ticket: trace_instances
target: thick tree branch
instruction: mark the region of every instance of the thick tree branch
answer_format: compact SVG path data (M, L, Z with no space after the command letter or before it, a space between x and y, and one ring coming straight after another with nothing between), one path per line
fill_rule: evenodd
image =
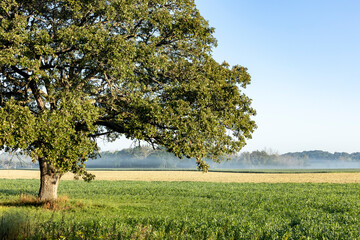
M18 74L22 76L25 80L29 79L30 75L28 73L24 72L18 68L14 66L10 67Z
M94 123L97 125L103 126L105 127L116 132L121 133L125 133L125 131L124 127L120 125L115 123L112 121L103 120L99 120Z
M89 135L89 136L94 138L106 135L110 134L114 131L108 131L106 132L100 133L96 133Z
M38 107L40 111L43 111L45 107L45 104L42 98L41 97L40 89L39 89L35 80L31 80L29 83L29 86L34 96Z

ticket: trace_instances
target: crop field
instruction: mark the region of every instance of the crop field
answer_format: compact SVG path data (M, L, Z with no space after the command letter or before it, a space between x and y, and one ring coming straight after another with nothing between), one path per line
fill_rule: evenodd
M170 172L168 182L160 179L161 172L157 172L159 178L151 177L152 172L139 172L138 175L147 176L147 181L115 181L99 180L102 175L97 172L98 180L89 183L81 181L61 181L59 189L60 200L56 203L39 204L35 199L39 186L39 179L0 179L0 239L136 239L360 239L360 184L344 181L344 174L358 175L355 173L330 173L322 183L311 183L311 178L303 182L264 183L265 179L257 182L230 182L222 181L223 175L217 175L220 182L210 181L189 181L185 178L174 180L174 172ZM306 172L301 174L273 174L288 176L294 179L299 175L306 176ZM211 175L194 172L200 178ZM344 183L339 180L329 181L331 177L342 178ZM125 173L112 172L116 175L124 175ZM0 175L4 178L4 171L0 171ZM247 174L250 180L253 174ZM320 174L312 179L319 179ZM192 172L182 172L187 175ZM354 177L353 182L359 182ZM264 177L260 173L257 177Z
M185 181L208 182L212 182L229 183L233 182L242 183L302 183L306 182L319 183L360 183L360 171L353 172L349 170L342 170L345 172L325 172L329 170L316 170L320 172L302 172L298 174L292 173L293 170L281 173L267 172L256 173L250 172L245 173L241 172L213 172L205 173L197 171L88 171L96 175L95 180L126 181ZM35 170L0 170L0 179L39 179L39 171ZM69 173L62 177L62 180L73 180L74 176Z

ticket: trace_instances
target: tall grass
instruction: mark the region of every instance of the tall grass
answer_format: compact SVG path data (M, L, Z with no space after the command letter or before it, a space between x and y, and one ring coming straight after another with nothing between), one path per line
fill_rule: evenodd
M5 211L0 218L0 239L3 240L20 239L24 239L28 238L33 235L33 224L29 215L21 211L13 210L9 211Z

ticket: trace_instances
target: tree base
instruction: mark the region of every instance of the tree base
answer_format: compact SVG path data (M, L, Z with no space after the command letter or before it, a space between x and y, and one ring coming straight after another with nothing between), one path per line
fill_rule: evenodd
M43 160L39 160L40 170L40 181L41 183L39 193L39 200L42 202L52 201L56 201L57 199L57 192L59 183L61 178L61 174L56 173L55 169L45 161Z

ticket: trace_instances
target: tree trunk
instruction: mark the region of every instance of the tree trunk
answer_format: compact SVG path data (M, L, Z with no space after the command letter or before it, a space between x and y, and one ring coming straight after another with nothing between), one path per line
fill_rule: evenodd
M55 168L49 164L43 159L39 159L40 171L40 179L41 183L39 193L39 197L40 201L55 201L57 198L57 191L60 180L60 179L62 175L57 173Z

